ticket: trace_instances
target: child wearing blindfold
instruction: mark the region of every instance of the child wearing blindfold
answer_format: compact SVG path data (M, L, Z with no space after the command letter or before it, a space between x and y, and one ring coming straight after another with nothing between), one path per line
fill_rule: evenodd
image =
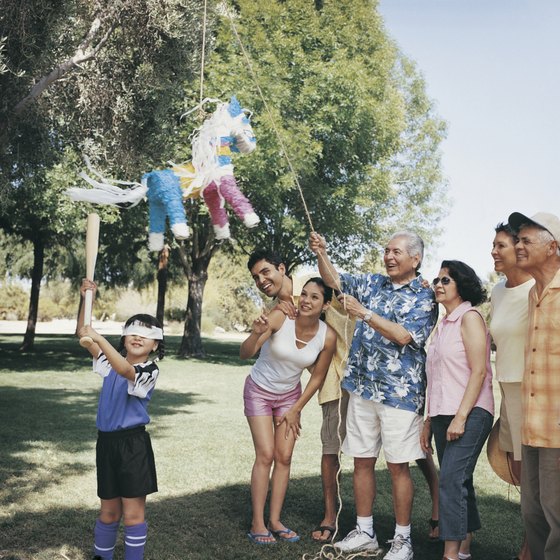
M100 514L96 522L94 533L94 559L112 560L121 518L124 522L125 560L143 560L147 534L147 525L145 519L145 503L147 495L158 491L154 457L150 438L144 427L151 421L147 410L159 373L157 362L164 354L164 340L162 326L155 317L145 314L131 316L125 323L117 350L101 335L89 325L84 325L83 305L78 321L78 336L89 337L92 342L87 348L93 357L93 370L103 378L96 421L98 432L96 455L98 495L101 501ZM86 291L91 289L95 295L96 284L84 278L80 291L83 299ZM158 353L156 358L150 359L150 355Z

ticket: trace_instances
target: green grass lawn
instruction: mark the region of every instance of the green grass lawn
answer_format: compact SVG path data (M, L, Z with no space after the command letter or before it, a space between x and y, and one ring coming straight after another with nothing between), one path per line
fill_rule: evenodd
M302 535L300 543L280 543L272 547L254 546L245 537L250 524L249 478L254 456L250 433L243 414L242 386L250 367L238 359L238 343L205 340L208 357L205 361L175 359L178 337L168 337L168 355L161 364L161 373L151 406L152 423L149 428L154 445L160 492L148 497L147 514L149 534L146 560L213 559L282 559L315 558L321 549L308 535L322 517L322 498L319 472L320 454L320 408L313 399L303 413L303 435L296 445L283 521ZM35 353L18 353L21 335L0 335L0 560L82 560L91 558L93 525L98 511L95 472L95 416L100 379L90 371L92 365L86 353L72 336L37 336ZM522 534L518 492L494 476L483 454L474 477L484 529L478 532L471 552L476 560L506 560L516 553ZM443 546L427 542L430 501L427 486L416 466L412 468L416 491L413 515L413 537L416 560L440 560ZM374 519L381 542L392 537L393 527L390 478L382 460L378 465L378 491ZM351 460L343 457L341 533L345 534L354 524ZM122 534L114 558L123 559Z

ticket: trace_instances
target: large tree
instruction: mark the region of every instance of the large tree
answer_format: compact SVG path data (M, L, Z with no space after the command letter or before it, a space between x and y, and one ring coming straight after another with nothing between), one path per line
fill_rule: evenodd
M432 101L427 97L422 77L388 37L373 0L310 1L237 0L234 12L221 18L217 31L215 49L205 69L206 95L223 99L236 92L243 105L253 111L252 121L257 137L257 152L236 161L236 176L263 221L256 230L247 230L236 220L232 220L233 235L246 252L256 245L269 247L284 255L289 270L312 260L306 246L311 223L336 247L335 258L345 265L364 255L393 227L414 227L429 239L437 233L437 224L444 211L444 186L440 170L439 146L446 128L434 111ZM214 245L206 224L196 236L196 251L187 255L192 269L197 269L197 295L189 301L188 313L191 322L186 325L182 348L185 355L202 349L194 320L200 325L199 303ZM187 96L194 99L195 90L188 90Z
M373 0L312 1L308 0L238 0L233 14L219 17L214 37L214 51L206 58L204 95L225 99L236 92L244 106L251 108L258 141L257 153L237 161L237 178L263 220L258 229L247 231L232 219L233 235L245 251L260 243L284 254L290 270L311 258L305 247L310 227L306 207L314 227L336 244L340 262L349 262L367 252L389 227L408 223L432 233L442 212L438 146L444 132L443 123L436 117L420 76L388 38ZM13 222L11 213L20 212L20 225L35 211L16 201L17 188L25 201L24 189L51 191L53 168L67 169L84 152L104 174L120 178L134 178L171 158L188 159L188 134L200 123L190 117L179 124L176 116L199 99L198 69L202 28L202 2L179 0L94 2L63 0L54 6L33 1L20 13L14 0L2 18L0 62L0 87L10 93L0 104L0 118L9 128L0 161L0 187L7 203L0 208L0 227ZM220 245L214 241L204 205L194 200L186 208L195 235L178 250L171 248L171 263L179 262L189 281L189 297L181 355L202 355L200 328L203 292L212 256ZM145 234L138 225L146 208L125 211L120 220L104 228L99 266L100 277L114 283L128 281L132 271L145 270L139 249ZM93 35L97 40L94 55L80 65L65 65ZM63 233L76 232L75 220L61 221ZM96 17L105 31L91 34ZM214 18L207 20L209 37ZM13 228L14 235L23 235L23 229ZM58 221L56 208L49 217ZM51 73L60 66L66 73Z
M88 155L96 166L107 175L138 179L143 172L161 163L173 147L176 116L181 113L184 82L191 79L201 56L202 0L106 0L64 0L48 3L32 0L26 3L6 1L0 14L0 93L0 227L10 234L33 242L35 256L28 328L23 346L32 346L45 252L69 246L69 239L83 234L84 206L72 209L62 190L76 180L82 154ZM100 253L98 277L111 283L128 282L140 257L138 249L143 242L145 217L136 209L122 214L117 228L102 228L102 244L107 250ZM113 209L100 210L109 222L116 222L118 213Z

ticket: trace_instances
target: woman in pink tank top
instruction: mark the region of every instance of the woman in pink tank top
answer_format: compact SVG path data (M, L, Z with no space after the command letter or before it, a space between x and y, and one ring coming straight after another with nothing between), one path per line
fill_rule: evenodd
M473 483L473 473L479 456L493 424L494 404L492 388L492 371L490 361L490 336L482 315L474 307L485 301L486 292L473 269L461 261L447 260L442 262L438 277L432 280L436 301L444 306L446 314L436 329L428 349L426 367L428 382L427 394L428 414L421 440L423 449L431 454L431 439L433 434L440 467L439 490L440 522L440 539L445 541L444 560L470 560L470 541L473 532L481 527Z

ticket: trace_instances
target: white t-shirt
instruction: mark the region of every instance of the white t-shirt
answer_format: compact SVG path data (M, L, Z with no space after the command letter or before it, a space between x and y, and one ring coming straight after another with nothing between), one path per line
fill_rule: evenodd
M505 286L505 280L498 283L493 289L491 295L491 318L489 330L496 345L496 379L500 382L522 382L524 367L524 349L528 326L528 294L535 280L531 279L510 289Z
M294 389L299 383L303 370L314 363L324 346L327 329L326 323L319 321L319 328L315 336L302 348L296 346L295 321L286 317L280 329L269 338L262 346L259 357L251 369L251 379L260 387L275 394L284 394Z

